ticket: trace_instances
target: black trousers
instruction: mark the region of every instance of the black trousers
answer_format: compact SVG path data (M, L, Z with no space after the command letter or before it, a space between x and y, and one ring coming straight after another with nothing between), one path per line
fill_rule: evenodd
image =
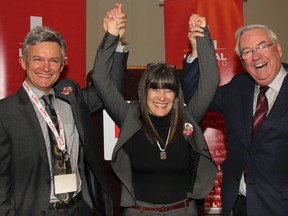
M233 209L233 216L247 216L246 200L246 198L244 196L240 195L238 195L235 203Z

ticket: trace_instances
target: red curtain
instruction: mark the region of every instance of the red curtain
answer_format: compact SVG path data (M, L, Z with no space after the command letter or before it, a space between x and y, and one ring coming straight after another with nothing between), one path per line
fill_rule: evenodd
M19 0L12 0L11 2L3 1L0 2L0 9L1 13L0 22L0 99L16 91L21 85L25 76L25 74L18 61L22 46L23 40L28 31L36 24L42 22L42 26L49 26L55 30L62 33L68 45L67 52L68 63L61 75L61 77L68 77L77 81L81 86L85 86L86 81L86 51L86 1L66 0L59 1L57 0L43 1L31 0L27 1Z

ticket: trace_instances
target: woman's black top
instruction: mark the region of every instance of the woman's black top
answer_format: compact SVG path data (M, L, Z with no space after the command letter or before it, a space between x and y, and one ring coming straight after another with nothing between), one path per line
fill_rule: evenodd
M166 151L167 159L160 159L160 151L158 145L155 143L150 143L141 131L138 131L123 147L125 152L129 155L131 163L132 171L133 183L136 199L139 200L155 204L166 204L176 202L185 199L187 194L190 182L189 182L191 173L190 172L191 168L190 149L189 143L185 141L183 135L176 141L168 144ZM169 115L164 117L151 116L152 123L165 144L168 133L170 124L170 119ZM163 143L160 147L164 148Z

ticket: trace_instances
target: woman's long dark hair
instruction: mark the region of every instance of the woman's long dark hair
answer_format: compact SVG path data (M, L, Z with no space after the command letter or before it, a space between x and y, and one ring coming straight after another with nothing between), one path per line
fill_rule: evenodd
M171 130L170 134L169 143L173 140L177 139L182 132L183 128L182 128L184 120L184 99L180 80L177 73L176 69L170 65L157 63L149 67L149 65L143 74L140 80L138 88L138 93L140 104L142 129L144 134L151 143L155 143L157 140L161 140L151 121L149 114L149 111L147 103L147 96L149 88L156 89L168 89L172 90L175 94L174 106L172 108L169 114L170 116L170 124Z

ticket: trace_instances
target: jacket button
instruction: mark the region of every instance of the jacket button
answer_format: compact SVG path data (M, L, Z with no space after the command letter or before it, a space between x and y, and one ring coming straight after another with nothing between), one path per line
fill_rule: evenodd
M248 153L247 151L248 155L253 155L255 153L252 151L248 151Z

